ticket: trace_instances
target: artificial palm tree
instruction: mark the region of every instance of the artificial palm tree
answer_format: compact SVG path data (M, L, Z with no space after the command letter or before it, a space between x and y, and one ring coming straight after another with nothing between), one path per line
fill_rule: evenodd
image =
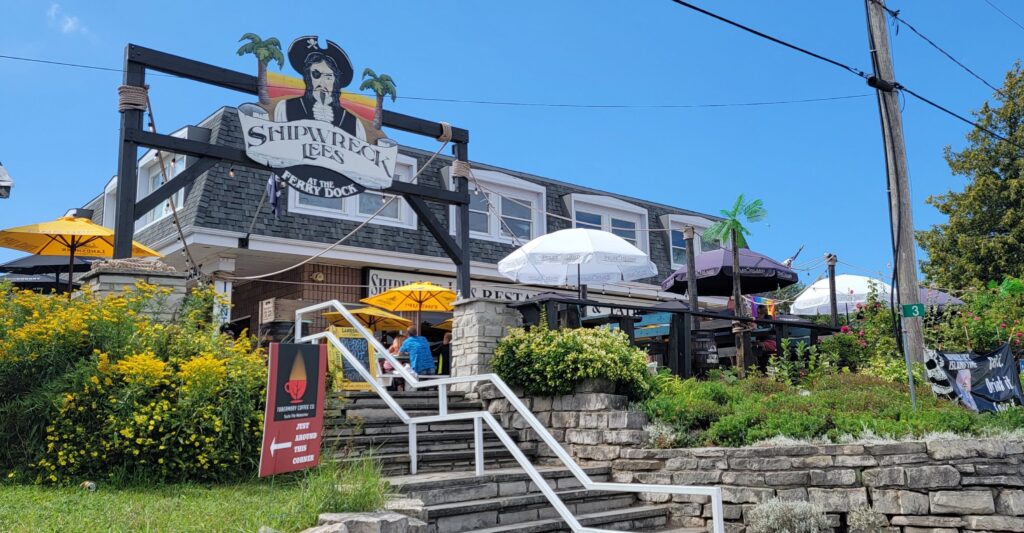
M249 54L255 55L258 61L258 87L259 105L268 111L271 103L267 85L267 66L270 61L277 61L279 68L283 67L284 59L280 42L277 38L271 38L264 40L254 33L246 33L240 38L239 42L246 40L250 41L239 48L237 52L240 57Z
M391 77L386 74L377 75L371 68L365 68L362 75L363 81L358 89L363 90L372 90L376 96L376 107L374 117L373 125L376 130L380 130L382 126L382 120L383 102L385 96L390 96L393 102L395 101L397 96L396 85Z
M762 201L758 199L747 203L741 193L731 210L721 210L722 220L717 221L704 232L704 238L723 245L727 242L731 242L733 269L732 273L733 297L736 317L746 316L741 301L741 290L739 249L747 247L746 235L751 234L743 223L753 223L764 219L767 214ZM741 377L745 377L745 361L749 338L745 331L736 334L737 360L738 372Z

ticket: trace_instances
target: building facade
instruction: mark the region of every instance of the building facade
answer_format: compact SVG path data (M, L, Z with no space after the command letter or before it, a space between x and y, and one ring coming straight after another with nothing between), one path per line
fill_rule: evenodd
M282 320L288 309L332 299L350 303L407 282L427 281L454 286L455 267L406 202L399 197L346 241L302 266L272 275L318 254L376 213L390 196L371 191L343 199L317 198L290 189L280 198L281 214L272 215L265 193L268 173L222 163L213 167L173 197L182 234L195 263L203 273L219 278L217 289L231 298L233 308L225 319L253 331ZM698 235L717 219L713 216L475 162L470 209L472 296L518 300L553 288L511 284L497 273L497 263L520 244L543 234L575 226L597 228L616 233L647 253L658 268L658 277L633 282L590 287L590 297L608 303L646 304L680 297L659 291L658 282L685 263L682 227L695 225ZM164 261L181 269L186 268L183 245L169 201L138 219L134 238L165 255ZM395 179L450 189L454 188L448 172L453 158L440 155L425 169L430 153L415 148L401 147ZM184 127L173 135L236 148L244 148L236 109L225 106L197 125ZM164 173L153 150L139 159L139 199L192 164L194 158L164 154ZM109 182L103 193L86 205L96 222L113 228L116 205L116 177ZM428 203L442 224L453 220L453 208ZM697 253L713 247L697 238ZM574 295L572 288L553 289Z

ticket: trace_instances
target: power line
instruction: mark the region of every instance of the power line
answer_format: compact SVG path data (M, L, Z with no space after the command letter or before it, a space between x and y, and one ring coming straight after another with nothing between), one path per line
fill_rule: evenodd
M594 109L685 109L708 108L749 107L795 104L855 99L873 96L872 94L853 94L836 96L786 100L772 100L748 102L705 103L687 104L587 104L565 103L531 102L503 100L460 99L413 96L399 96L398 99L419 101L516 107L565 108ZM0 55L0 59L4 59L49 65L93 70L116 73L123 73L124 69L34 58L5 55ZM160 73L150 73L152 75L170 78L185 79L175 75ZM270 84L270 88L294 89L294 87L281 86Z
M904 25L926 42L968 73L999 94L1004 94L1001 90L990 83L960 61L958 60L932 40L920 32L915 27L899 16L900 10L892 10L877 0L870 0L885 11L890 17Z
M783 40L769 35L762 32L701 8L683 0L671 0L675 3L706 15L755 35L825 62L832 64L864 79L869 79L868 75L862 71L838 61L816 53Z
M810 51L764 33L701 8L682 0L670 0L673 2L701 13L753 34L820 60L827 62L852 73L868 81L869 85L880 91L901 90L941 111L970 125L996 138L1023 150L1024 148L1017 144L981 125L964 117L892 80L879 80L873 76L869 76L862 71L822 55Z
M987 4L1006 18L1023 30L1024 30L1024 25L1023 25L1013 18L990 1L988 0L984 0Z

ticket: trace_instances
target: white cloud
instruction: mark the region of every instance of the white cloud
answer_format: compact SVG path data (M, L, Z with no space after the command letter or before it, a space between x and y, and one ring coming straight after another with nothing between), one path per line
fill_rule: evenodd
M88 28L83 25L77 16L64 13L61 8L60 4L54 3L46 10L46 15L51 27L56 27L61 33L68 34L79 33L84 34L88 34Z

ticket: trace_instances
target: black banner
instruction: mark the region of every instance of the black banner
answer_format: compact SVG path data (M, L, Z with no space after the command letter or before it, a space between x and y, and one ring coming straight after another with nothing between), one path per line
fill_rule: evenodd
M1009 344L1004 345L987 354L952 353L932 352L926 362L929 380L935 393L952 399L956 398L966 407L977 412L1003 411L1014 405L1024 405L1024 395L1022 391L1018 368Z

